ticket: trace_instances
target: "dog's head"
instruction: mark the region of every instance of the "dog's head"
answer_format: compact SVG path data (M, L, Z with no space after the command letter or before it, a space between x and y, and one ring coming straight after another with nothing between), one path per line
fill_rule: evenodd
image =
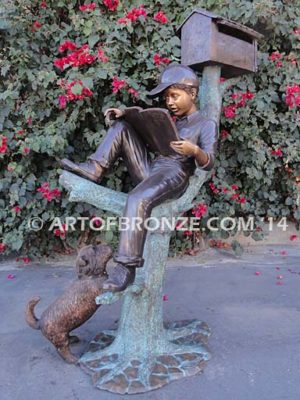
M96 245L89 245L82 248L79 252L76 261L76 271L79 279L84 277L93 276L98 277L107 275L106 270L106 265L109 260L112 256L112 249L107 245L101 244Z

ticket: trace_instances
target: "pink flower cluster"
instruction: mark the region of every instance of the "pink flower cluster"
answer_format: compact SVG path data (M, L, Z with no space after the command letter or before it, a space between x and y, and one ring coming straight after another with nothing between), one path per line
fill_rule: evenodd
M140 5L139 7L131 9L126 15L125 17L119 19L118 22L120 24L125 24L129 21L134 22L141 16L147 17L147 12L144 7L144 5Z
M168 65L171 61L169 58L160 56L157 52L153 57L153 62L154 60L155 65L159 65L164 64Z
M66 228L66 224L62 224L62 229L55 229L53 233L54 233L54 236L59 237L62 239L65 239L67 230Z
M58 98L60 109L64 109L66 106L68 102L73 101L82 100L85 98L90 97L94 94L93 93L89 88L83 86L83 82L81 80L75 81L70 82L72 83L66 84L64 80L60 80L60 86L64 89L66 90L66 95L60 95ZM82 93L78 94L73 93L72 88L76 85L80 85L81 87L81 92Z
M0 136L1 141L0 144L1 142L0 149L0 154L2 154L6 153L7 149L8 149L8 145L7 144L8 138L5 136Z
M158 22L162 24L166 24L168 22L168 18L167 17L164 13L165 12L160 11L158 12L154 15L154 21Z
M103 50L104 49L99 48L97 52L97 56L99 61L101 61L105 63L108 62L108 58L105 54Z
M228 187L224 187L219 189L217 188L213 182L210 182L209 185L210 188L214 194L216 194L220 193L220 189L224 193L228 193L230 196L230 200L236 200L237 203L244 204L246 203L246 198L239 193L235 193L237 192L235 191L239 189L238 185L234 184L229 188Z
M119 3L119 0L103 0L103 4L111 11L115 11L118 7Z
M67 40L63 42L59 47L59 52L63 53L66 50L74 51L77 50L77 45L73 42L69 40Z
M226 118L232 119L236 116L236 112L237 108L244 107L246 106L247 101L252 99L254 97L254 93L248 91L244 93L233 93L231 96L232 99L236 101L236 103L235 104L231 104L227 106L223 107L223 112Z
M26 264L28 264L32 261L31 260L30 258L26 256L27 257L18 257L16 258L16 262L18 262L22 261Z
M5 251L7 247L4 243L1 242L0 245L0 254L5 252Z
M192 214L197 218L200 218L205 215L208 209L208 206L206 204L200 203L192 210Z
M295 36L296 35L300 35L300 28L295 28L293 32Z
M280 147L276 149L271 151L271 155L278 156L276 157L281 157L283 154L282 150Z
M299 105L300 103L300 86L296 84L293 85L286 88L286 94L285 103L286 103L288 107L293 108Z
M32 26L32 30L34 31L39 29L43 26L42 25L39 21L35 21Z
M277 61L276 62L275 66L278 68L282 67L283 64L281 60L283 55L278 52L272 52L269 56L269 60L273 61L273 62Z
M61 196L61 191L58 189L57 188L50 190L48 181L42 184L40 188L37 189L37 192L42 193L43 199L44 197L47 201L51 202L53 199L58 198Z
M93 11L96 7L97 6L96 3L92 2L94 3L86 4L79 6L80 11Z
M119 92L122 88L124 88L127 84L125 80L121 80L117 78L119 77L114 76L112 79L112 88L113 88L112 92L115 93Z
M221 139L224 140L229 136L229 132L227 130L223 129L222 129L220 133Z
M89 51L89 45L83 45L81 48L72 53L71 53L65 57L55 59L54 61L54 65L58 68L62 70L64 70L66 66L76 67L88 64L92 64L96 59L96 57L92 55ZM74 50L74 46L77 46L73 43L68 41L63 43L62 43L59 49L64 49L59 51L63 51L67 49Z
M118 93L121 89L126 88L127 88L127 92L133 96L134 97L138 97L139 95L138 91L133 88L128 87L126 80L117 79L119 78L115 76L112 79L112 88L113 88L112 92L114 93Z
M20 206L16 205L18 206L14 206L12 209L12 210L15 214L19 214L21 211L22 210Z

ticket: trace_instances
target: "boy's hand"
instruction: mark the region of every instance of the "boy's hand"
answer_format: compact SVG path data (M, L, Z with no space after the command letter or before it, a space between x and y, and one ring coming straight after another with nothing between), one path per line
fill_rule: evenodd
M116 108L110 108L106 110L104 114L105 118L105 122L106 126L110 127L112 125L112 121L115 119L121 118L124 114L124 111L121 110Z
M196 156L198 150L198 146L192 143L187 140L182 140L178 141L174 141L170 142L170 145L173 150L182 155L189 156Z
M119 118L123 116L124 115L124 111L121 110L116 108L108 108L105 112L104 114L105 118L110 118L112 114L114 114L114 118Z

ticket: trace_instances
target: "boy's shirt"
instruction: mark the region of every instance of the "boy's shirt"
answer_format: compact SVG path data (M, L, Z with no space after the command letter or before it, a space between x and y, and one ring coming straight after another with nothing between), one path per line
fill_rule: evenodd
M202 118L200 111L197 111L189 115L181 118L178 118L175 122L177 128L181 139L188 140L194 144L198 145L200 148L208 154L209 159L206 165L198 166L206 171L210 171L213 167L217 150L218 132L218 127L215 121L208 119ZM185 162L190 159L195 159L192 157L188 157L177 154L179 155L174 157L181 160Z

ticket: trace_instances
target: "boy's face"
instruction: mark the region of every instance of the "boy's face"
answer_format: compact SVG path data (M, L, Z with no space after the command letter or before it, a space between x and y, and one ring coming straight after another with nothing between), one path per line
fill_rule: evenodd
M195 103L194 103L196 95L196 91L191 94L184 90L170 87L164 91L164 98L166 106L171 113L177 117L180 117L189 115L197 110Z

